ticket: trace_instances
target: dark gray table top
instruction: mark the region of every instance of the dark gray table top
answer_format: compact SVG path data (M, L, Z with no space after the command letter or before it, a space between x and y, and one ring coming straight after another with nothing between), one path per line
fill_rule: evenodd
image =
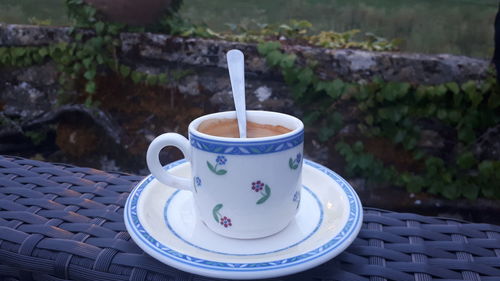
M93 169L30 160L16 157L0 156L0 280L207 280L211 279L186 273L158 262L143 252L130 238L123 221L123 208L130 191L142 177L119 173L109 173ZM500 226L464 222L451 219L427 217L414 214L392 212L365 207L364 222L359 235L350 247L340 255L320 266L294 275L273 279L281 280L500 280Z

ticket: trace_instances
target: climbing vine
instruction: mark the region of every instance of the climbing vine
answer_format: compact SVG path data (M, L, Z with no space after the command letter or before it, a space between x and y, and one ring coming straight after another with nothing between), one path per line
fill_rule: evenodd
M88 106L98 105L93 97L97 90L96 76L101 75L106 75L110 70L124 78L130 78L135 84L143 83L147 85L164 85L172 78L179 78L187 73L175 73L170 76L166 73L152 74L138 71L129 66L120 63L118 59L118 49L121 44L119 37L120 32L131 29L124 24L105 22L92 6L85 4L83 0L66 0L69 16L73 19L74 25L70 30L71 42L59 43L47 46L29 47L0 47L0 65L23 67L41 63L50 58L55 62L59 71L60 96L59 101L66 104L67 93L76 90L84 97L84 104Z
M44 62L48 58L52 59L56 64L59 71L59 82L61 86L59 90L59 103L71 103L69 94L75 90L79 94L77 98L82 97L85 105L90 106L98 105L94 98L98 85L96 81L97 76L107 74L111 71L137 84L142 83L149 85L163 85L173 80L177 80L190 73L184 71L168 73L151 74L135 70L130 66L120 63L118 58L120 42L119 34L124 31L143 31L161 32L179 36L190 36L221 39L246 42L258 42L284 38L302 43L331 48L361 48L371 50L397 50L398 40L388 41L370 34L366 34L366 40L358 42L353 39L359 31L355 30L343 33L336 33L332 31L321 32L315 35L312 31L312 24L306 21L291 20L288 24L273 25L265 24L256 24L256 28L245 27L241 25L235 25L230 32L218 33L205 26L195 25L179 16L176 12L182 0L173 1L171 7L167 10L162 18L155 23L145 26L129 26L105 21L103 16L99 14L95 8L81 0L65 0L69 16L73 22L70 33L72 38L70 42L60 43L48 46L30 47L6 47L0 48L0 65L6 65L23 67Z
M471 81L461 84L453 83L431 86L419 86L406 83L385 82L378 79L364 83L352 83L340 80L326 81L319 78L315 71L315 62L299 63L294 54L287 54L282 51L280 42L305 44L327 48L353 48L385 51L398 49L399 40L387 40L368 33L363 36L356 30L340 33L329 31L315 33L310 22L293 20L286 24L274 25L258 24L254 27L232 25L230 32L216 32L204 26L193 25L170 11L156 24L143 27L134 27L104 21L94 8L79 0L65 0L74 25L71 29L72 42L34 47L0 47L0 65L23 67L44 62L49 58L55 62L60 72L59 81L61 85L60 94L62 103L66 93L77 90L88 107L97 105L94 98L97 88L96 77L107 74L111 71L134 82L149 85L163 85L188 73L167 73L151 74L138 71L119 62L120 33L124 31L147 31L162 32L180 36L194 36L244 42L259 42L258 49L270 66L279 69L290 88L296 103L304 108L304 123L319 126L318 139L324 142L336 140L335 148L346 160L346 171L351 175L362 176L377 182L386 182L404 186L411 192L425 191L451 198L465 197L473 199L481 196L500 199L500 162L479 159L474 152L474 144L486 130L500 122L500 90L492 76L483 81ZM418 145L422 131L420 122L424 120L437 121L455 131L456 141L450 155L438 157L426 152ZM404 171L399 168L385 163L366 149L363 138L383 137L408 151L413 156L417 169ZM353 142L336 135L346 125L338 106L347 102L355 103L359 112L358 129L363 139Z
M376 182L393 183L405 187L410 192L425 191L451 199L462 197L473 199L479 197L500 198L500 161L480 160L474 152L474 146L482 134L500 122L500 91L495 79L492 75L483 81L469 81L460 85L453 82L434 86L412 85L408 83L386 82L378 79L365 83L352 83L340 80L326 81L319 78L314 71L314 64L299 64L295 55L284 53L281 49L281 44L277 42L260 43L257 50L265 57L268 64L280 70L285 81L290 87L294 99L304 110L304 121L308 124L320 125L318 132L318 139L323 142L336 140L336 149L346 160L346 172L350 175L361 176ZM428 153L418 145L422 131L420 121L436 122L453 130L457 141L450 154L438 157ZM370 152L366 151L363 139L381 137L391 140L393 144L402 147L412 155L417 167L413 170L403 171L399 168L385 163ZM339 105L354 102L359 112L358 128L361 138L353 143L340 137L335 137L344 124Z

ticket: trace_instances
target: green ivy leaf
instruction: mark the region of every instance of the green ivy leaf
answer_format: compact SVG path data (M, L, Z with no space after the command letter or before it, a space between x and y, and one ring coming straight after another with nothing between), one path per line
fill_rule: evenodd
M86 78L88 80L93 80L95 78L96 74L96 70L94 69L91 69L87 70L84 74L84 78Z
M434 189L440 188L438 189L441 190L441 194L446 198L452 200L453 200L457 199L460 195L459 191L457 190L459 189L454 186L448 186L445 188L443 188L443 185L439 186L437 185L440 183L436 183L432 185L437 188Z
M421 192L424 186L424 179L420 176L409 176L408 179L404 180L406 181L406 188L408 192L415 192L413 193Z
M437 113L437 117L442 120L445 120L446 119L448 115L446 110L441 108L442 109L438 109Z
M83 39L83 33L79 33L74 36L74 37L76 41L81 42Z
M358 101L362 101L367 99L370 95L371 94L368 86L364 85L360 85L359 89L356 93L355 97Z
M273 67L279 65L283 57L283 54L279 51L275 50L273 51L272 51L266 56L268 64Z
M102 22L100 21L96 23L95 26L94 25L97 34L101 34L104 30L105 28L105 24Z
M406 132L403 130L397 130L397 132L393 139L394 143L398 144L402 142L404 141L402 140L404 140L406 136Z
M161 74L159 74L158 77L158 83L161 84L166 84L168 82L167 75L168 74L163 73Z
M459 111L457 110L451 110L448 114L448 116L449 120L455 123L458 123L460 121L461 117L461 115Z
M85 68L89 69L91 65L93 60L91 59L93 58L86 58L82 60L82 62L85 67Z
M360 141L356 141L353 146L353 151L357 153L359 153L363 152L364 148L364 146L362 142Z
M419 85L415 92L415 97L417 101L421 101L422 100L426 97L426 93L427 91L425 86Z
M488 185L482 186L481 191L484 197L489 198L493 198L495 194L495 188L494 190L493 185L489 184L491 185Z
M481 94L477 91L477 84L473 81L469 81L465 83L462 86L463 91L467 94L467 96L472 103L473 106L475 107L481 102L482 98Z
M390 113L388 109L386 108L379 108L377 112L378 116L382 119L386 119L386 120L390 118Z
M473 184L461 184L460 187L462 195L468 199L472 199L470 200L477 199L477 198L479 194L479 188L477 185Z
M458 94L460 93L460 89L457 83L455 82L448 82L450 83L446 83L445 86L454 94Z
M41 57L43 58L49 54L49 52L47 48L42 48L44 47L40 48L38 52Z
M292 95L295 100L297 100L303 97L308 87L306 86L308 85L298 84L300 85L296 85L293 89L292 87Z
M366 124L371 125L373 125L374 119L373 115L367 115L364 119L366 123Z
M481 85L480 89L482 94L486 94L490 92L491 92L492 88L492 84L487 82L488 81L483 81L481 84Z
M319 111L313 111L311 112L307 112L302 119L304 123L304 124L308 125L312 125L315 121L317 121L321 114Z
M90 81L86 83L85 90L87 93L91 94L95 93L96 89L96 85L94 81Z
M350 146L346 143L341 141L335 145L335 149L343 156L345 156L351 152Z
M499 106L500 108L500 95L498 92L494 91L492 91L488 99L488 107L491 109L497 109Z
M374 167L374 160L373 155L369 154L361 154L363 155L359 155L357 161L358 161L358 165L361 169L365 170L370 167Z
M22 47L15 47L11 49L11 54L14 58L18 58L24 56L26 53L26 49Z
M297 77L300 82L305 85L309 84L311 83L313 79L313 74L314 76L312 69L308 68L303 68L299 73Z
M470 143L472 143L475 139L475 135L474 131L471 127L467 126L463 126L465 127L460 128L458 132L458 136L459 140L467 144Z
M137 71L132 71L131 76L132 81L136 84L137 84L142 81L144 80L145 74Z
M439 97L443 97L447 92L447 89L445 85L439 85L434 88L435 94L435 96Z
M280 49L281 45L280 43L275 41L270 41L272 42L268 42L260 43L257 47L258 52L262 55L266 55L273 51L278 50Z
M119 67L120 73L124 78L125 76L125 78L129 76L131 72L131 68L127 66L123 65L120 65Z
M158 80L158 76L156 75L147 75L146 78L146 84L149 85L156 85Z
M414 137L407 139L404 143L403 141L403 145L406 150L411 150L415 148L418 143L418 140Z
M397 83L396 85L396 89L397 97L399 97L401 98L407 95L411 87L409 83L404 82L402 83Z
M472 152L468 151L463 153L458 156L457 161L458 166L462 169L467 169L471 168L476 165L477 162Z
M482 161L478 166L478 170L481 177L489 178L495 172L493 162L491 161L485 160L487 161Z
M84 102L84 106L88 108L92 107L92 98L91 96L87 96L87 97Z
M326 141L335 134L335 132L334 128L327 126L323 126L325 127L321 127L318 133L318 138L321 142L325 142Z
M346 86L344 82L339 79L335 79L335 80L327 85L327 92L328 96L333 97L331 98L337 99L341 96L344 91L345 87Z
M429 104L426 109L427 112L426 112L428 116L433 116L436 111L437 108L435 104L433 103L431 104Z
M294 66L295 64L296 56L293 54L289 55L287 55L283 57L280 63L280 67L283 68L290 68Z

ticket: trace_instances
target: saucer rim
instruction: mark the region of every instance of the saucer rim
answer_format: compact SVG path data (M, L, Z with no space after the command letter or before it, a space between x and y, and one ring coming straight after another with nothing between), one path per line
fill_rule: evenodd
M343 252L356 238L361 228L363 216L363 209L358 195L346 180L336 173L321 165L305 158L303 163L326 175L338 184L347 197L349 209L349 216L339 232L329 238L327 242L317 245L309 250L294 256L278 260L248 263L233 263L214 261L209 261L182 253L163 245L155 239L144 229L137 216L137 202L142 192L154 178L151 174L137 184L130 194L125 205L124 213L125 225L132 238L140 248L158 260L179 269L196 274L213 277L222 278L245 279L278 277L302 271L321 264ZM183 159L167 164L164 169L171 169L189 161ZM130 206L134 200L136 205ZM142 227L142 232L137 226ZM131 214L136 216L131 218Z

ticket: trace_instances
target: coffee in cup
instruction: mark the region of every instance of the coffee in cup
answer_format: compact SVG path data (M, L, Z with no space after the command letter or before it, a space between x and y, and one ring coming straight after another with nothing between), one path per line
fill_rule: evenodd
M237 119L209 119L204 121L198 126L197 130L205 134L215 136L233 138L239 138L239 132ZM279 125L262 124L250 121L247 121L247 138L254 138L267 137L274 136L284 134L291 132L292 130L283 126Z

